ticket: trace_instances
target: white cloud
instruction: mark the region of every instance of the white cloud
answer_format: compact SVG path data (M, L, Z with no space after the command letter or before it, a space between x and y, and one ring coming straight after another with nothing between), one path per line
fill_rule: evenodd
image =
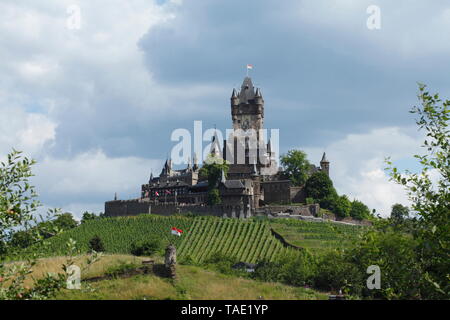
M37 179L39 186L47 191L45 192L57 196L80 196L92 194L107 194L114 195L114 192L122 192L125 194L132 194L139 195L139 188L140 184L144 183L152 168L160 168L162 160L146 159L134 157L108 158L102 150L93 150L78 155L71 159L57 159L49 157L45 157L36 167Z
M55 138L55 131L57 127L57 124L43 114L27 113L20 107L2 107L0 104L0 114L3 114L0 118L0 155L4 155L9 152L13 148L23 151L29 156L35 156L40 154L43 150L44 146L53 142Z
M373 130L369 132L360 134L351 134L340 140L333 142L325 148L330 165L330 174L335 186L340 194L346 194L352 199L356 198L367 204L370 208L374 208L383 216L389 216L391 206L396 203L409 204L405 190L400 186L390 181L388 176L384 169L386 165L384 161L386 157L391 157L394 162L399 160L410 159L413 154L420 153L421 138L412 128L387 127ZM315 162L320 161L321 154L324 150L317 148L305 148L309 158Z

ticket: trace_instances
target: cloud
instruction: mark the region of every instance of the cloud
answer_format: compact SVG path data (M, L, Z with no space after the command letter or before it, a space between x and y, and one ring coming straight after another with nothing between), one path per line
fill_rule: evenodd
M352 199L357 199L362 201L372 208L376 209L378 213L385 217L390 215L391 206L397 202L409 206L409 201L405 190L400 186L389 180L388 174L383 170L386 168L385 159L390 156L394 163L402 162L410 165L406 168L401 168L416 171L418 166L411 166L413 155L421 153L422 136L412 128L387 127L372 130L361 134L351 134L326 146L325 150L330 164L330 175L339 194L346 194ZM323 151L318 148L304 148L310 159L314 159L318 162Z
M103 202L113 198L116 191L120 199L136 198L140 196L140 185L146 183L152 169L157 171L162 165L162 160L133 157L108 158L102 150L91 150L70 159L58 159L47 156L36 165L34 182L42 200L46 204L61 207L65 210L75 210L77 215L84 204L86 209L97 210L103 206Z
M280 128L281 151L300 144L305 148L321 150L328 145L335 154L333 174L343 170L336 182L342 181L342 191L357 194L358 189L345 189L366 179L382 187L382 153L397 154L394 145L404 144L408 135L400 129L389 138L376 130L405 127L411 124L407 111L415 103L416 81L428 83L433 90L448 96L449 44L440 38L450 29L449 8L447 1L358 1L354 0L318 1L239 1L235 0L197 1L100 0L96 1L2 0L0 5L0 153L5 154L14 146L37 158L39 165L39 185L42 196L49 205L81 207L83 203L93 208L118 191L126 197L137 192L153 163L165 155L173 147L169 137L174 128L191 128L194 120L203 120L205 127L229 128L231 123L228 99L233 86L240 86L247 62L255 65L252 76L255 83L262 88L265 101L265 123L267 128ZM366 9L369 4L379 4L382 11L382 30L371 32L365 26L367 16ZM81 11L81 30L67 29L67 7L77 4ZM384 189L366 187L376 195L370 200L374 207L383 207L377 201ZM378 154L363 148L364 144L377 146ZM345 156L344 146L354 151L351 159ZM350 146L361 146L360 152ZM380 134L386 141L376 140ZM96 178L91 180L83 171ZM125 165L127 160L134 169Z

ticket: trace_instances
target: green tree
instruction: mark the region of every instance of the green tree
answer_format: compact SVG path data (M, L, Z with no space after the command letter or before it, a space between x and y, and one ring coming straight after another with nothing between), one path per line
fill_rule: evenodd
M222 201L221 200L219 190L216 188L215 188L208 191L208 196L207 201L209 205L214 205L221 204Z
M307 159L306 153L300 150L290 150L286 154L281 156L281 164L284 170L285 177L291 180L294 186L303 186L308 178L310 172L311 166L310 162Z
M37 199L37 194L33 186L29 183L29 179L33 176L31 168L35 161L22 156L20 151L13 150L7 157L6 161L0 163L0 244L1 249L0 262L0 300L9 299L47 299L53 297L63 286L69 275L67 268L74 263L73 257L75 250L75 244L73 240L68 243L68 257L66 262L62 267L64 272L54 275L48 274L43 278L35 279L31 287L26 287L23 282L32 272L32 268L36 263L36 259L32 256L25 259L18 265L5 264L6 254L11 254L11 244L8 240L15 231L31 232L33 239L42 239L41 232L41 227L34 215L36 210L40 203ZM97 256L88 259L87 265L91 264L97 260ZM49 215L54 215L58 210L49 210Z
M88 222L86 221L91 221L100 218L100 216L99 216L94 213L90 213L87 211L85 211L82 216L81 223L82 224Z
M432 95L426 89L425 85L419 84L419 92L418 97L420 105L412 108L411 113L417 116L416 123L420 129L425 130L426 137L422 146L426 151L420 155L415 155L422 167L421 172L415 173L407 171L402 173L387 159L388 169L392 180L405 187L412 204L412 209L418 217L417 222L417 232L413 233L419 244L418 250L420 262L424 271L424 276L429 286L428 298L450 298L450 258L449 254L450 242L450 132L449 128L450 110L450 100L442 101L437 94ZM436 178L431 180L431 172Z
M392 207L391 213L390 216L393 221L397 224L400 224L404 222L409 216L409 208L400 204L394 204Z
M355 199L351 204L350 216L355 219L356 219L360 220L367 219L371 216L371 212L369 208L363 203L362 202Z
M334 202L333 212L338 216L342 218L348 217L350 214L351 207L351 203L347 196L346 195L342 195L342 196L337 197L335 203Z
M229 166L223 159L214 157L209 155L207 159L200 170L199 175L204 179L208 179L208 196L207 201L209 205L213 205L220 204L221 200L218 188L220 181L222 177L222 172L226 176L228 172Z
M327 174L321 171L320 171L311 175L307 180L305 186L305 191L307 196L314 199L319 202L324 199L328 197L336 197L337 193L335 189L331 180Z
M90 239L88 245L90 250L97 252L104 252L105 250L103 242L101 238L97 235L94 236L94 237Z

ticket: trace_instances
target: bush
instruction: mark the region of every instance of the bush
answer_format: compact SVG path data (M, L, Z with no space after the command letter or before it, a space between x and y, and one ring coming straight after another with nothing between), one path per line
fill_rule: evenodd
M204 264L207 265L211 266L218 271L222 273L228 274L237 273L232 268L233 265L239 261L235 258L235 257L227 255L224 254L219 252L215 252L206 260L205 260Z
M335 189L331 180L327 174L321 171L320 171L311 175L306 182L305 186L305 190L307 197L315 199L320 201L320 200L331 197L334 198L337 194Z
M89 241L89 246L90 250L97 252L104 252L105 250L103 243L101 239L98 235L96 235L90 240Z
M309 197L305 199L305 201L307 205L312 204L316 203L315 202L315 200L313 198Z
M252 278L257 279L264 281L271 282L277 282L282 280L280 269L281 271L281 266L279 263L267 261L263 261L259 262L256 268L254 273L252 274Z
M264 281L279 281L289 285L300 286L309 285L313 283L314 276L316 272L316 260L308 251L302 250L292 256L276 260L275 262L263 261L259 263L252 277Z
M340 290L344 293L349 293L353 295L360 295L365 284L364 273L360 271L356 265L349 262L342 251L331 251L322 256L319 260L317 268L317 272L314 278L314 286L319 289L324 290L330 290L336 292Z
M156 238L152 238L152 239L132 243L130 253L136 256L149 256L153 255L162 249L162 244L160 240Z
M347 196L343 195L336 198L336 202L334 203L333 212L338 216L342 218L348 217L350 214L351 207L351 203Z
M370 210L365 204L360 201L356 200L354 200L351 204L350 216L355 219L361 220L369 218L371 214Z

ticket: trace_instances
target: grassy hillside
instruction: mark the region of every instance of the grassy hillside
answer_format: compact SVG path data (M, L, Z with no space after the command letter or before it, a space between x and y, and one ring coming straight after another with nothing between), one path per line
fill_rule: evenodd
M293 219L275 219L270 224L273 229L278 233L283 236L288 243L308 249L313 253L318 253L335 248L344 248L350 246L357 238L360 233L364 231L364 227L339 224L328 222L312 222Z
M231 275L226 275L195 266L177 265L177 281L172 281L153 273L125 278L117 278L92 282L82 282L82 290L62 290L55 299L72 300L80 299L113 300L117 299L124 300L151 299L197 299L201 300L218 299L243 299L248 300L257 299L261 296L265 299L297 299L308 300L327 299L327 295L314 290L301 287L295 287L277 283L262 282ZM87 270L82 273L82 280L107 274L110 269L126 265L140 265L142 258L126 255L106 255ZM65 259L62 257L40 259L34 269L33 276L41 277L45 272L58 272ZM84 257L78 257L76 263L83 267ZM152 257L161 264L162 259L157 257Z
M88 241L97 235L102 239L106 252L120 254L130 253L130 249L133 242L147 239L152 234L162 239L165 244L172 243L177 247L179 259L189 258L197 262L202 262L212 254L218 252L231 256L243 261L252 262L262 259L272 260L283 255L296 254L293 249L285 248L271 233L267 222L251 220L225 219L214 217L185 217L175 216L169 217L149 215L142 215L133 217L106 218L87 222L76 228L49 239L47 245L39 249L45 256L65 255L66 249L66 243L71 238L76 241L78 250L83 253L88 251ZM171 235L170 231L171 227L176 227L185 231L181 237Z
M47 245L38 249L45 256L65 255L66 251L66 243L71 238L76 241L77 248L82 254L89 250L88 241L97 235L101 238L107 253L122 254L129 254L132 243L147 239L154 234L162 240L164 244L173 243L177 248L179 259L188 258L196 262L202 262L216 252L235 257L240 261L253 262L264 259L272 261L279 257L296 254L296 250L284 247L282 243L271 234L271 227L291 244L309 249L313 252L320 252L326 249L350 245L360 231L360 227L303 221L288 219L262 220L252 219L248 220L228 219L213 217L187 217L175 216L167 217L147 214L138 216L99 219L87 222L75 228L49 239ZM170 232L171 227L176 227L185 231L181 237L174 236Z

